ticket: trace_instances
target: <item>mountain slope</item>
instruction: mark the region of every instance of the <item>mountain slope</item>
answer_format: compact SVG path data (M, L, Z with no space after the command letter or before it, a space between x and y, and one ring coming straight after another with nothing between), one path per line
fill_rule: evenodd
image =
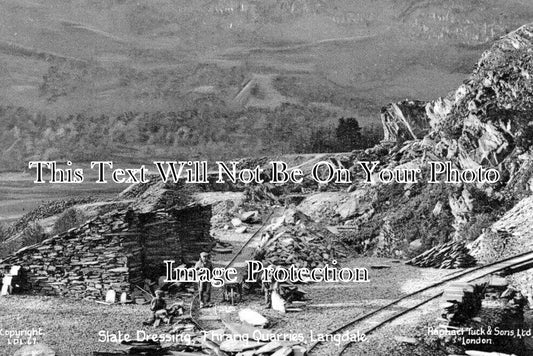
M532 16L533 8L530 3L514 0L503 5L493 0L470 2L452 0L443 2L398 0L356 1L279 0L257 1L194 1L50 1L8 1L0 3L0 61L5 69L0 75L4 84L0 92L2 102L55 113L76 112L118 113L132 108L175 109L188 104L187 93L196 86L217 84L222 102L230 102L242 82L232 71L249 76L262 73L276 75L288 82L289 92L299 84L305 92L292 100L304 100L306 91L313 91L314 82L330 83L350 99L343 107L368 116L357 104L371 101L374 109L386 102L408 96L426 99L444 94L459 84L463 73L468 72L484 45ZM228 74L217 80L218 74L200 75L205 65ZM52 78L55 72L63 73L59 78Z

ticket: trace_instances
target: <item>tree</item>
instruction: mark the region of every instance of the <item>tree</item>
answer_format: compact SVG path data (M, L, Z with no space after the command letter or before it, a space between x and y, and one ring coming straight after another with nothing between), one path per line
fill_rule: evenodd
M336 129L336 135L338 146L339 151L349 151L360 148L362 147L362 143L361 128L358 122L355 118L340 118L338 125Z
M336 152L337 144L335 139L334 132L333 128L325 127L319 127L313 129L310 135L309 142L306 152L313 153L322 152Z

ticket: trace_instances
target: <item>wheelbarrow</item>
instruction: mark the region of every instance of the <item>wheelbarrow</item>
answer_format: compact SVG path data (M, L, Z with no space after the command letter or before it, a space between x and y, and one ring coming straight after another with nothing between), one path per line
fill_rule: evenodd
M237 302L242 302L242 292L243 280L242 276L238 276L235 281L228 281L224 284L223 297L223 302L230 302L233 306Z

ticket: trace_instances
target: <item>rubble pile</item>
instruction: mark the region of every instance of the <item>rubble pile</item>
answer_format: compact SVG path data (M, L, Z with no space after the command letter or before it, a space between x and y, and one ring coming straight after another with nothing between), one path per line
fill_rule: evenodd
M407 262L405 263L412 265L422 267L432 267L448 269L457 268L464 268L471 267L476 265L476 259L469 254L469 249L465 246L464 242L458 241L450 241L450 242L436 246L415 257Z
M278 266L286 266L293 265L297 268L319 268L331 263L335 256L335 250L333 246L333 239L329 237L329 232L321 228L302 213L291 209L288 209L283 216L273 219L273 223L266 228L259 245L254 258L261 261L266 265L270 264Z
M279 203L279 191L277 191L275 186L271 184L266 183L264 184L247 187L246 190L247 199L250 201L255 202L267 201L273 204Z
M454 283L445 290L442 297L443 303L441 306L443 312L439 320L441 323L441 327L454 326L460 325L463 322L477 315L482 305L483 291L484 287L485 286L465 283Z
M227 224L227 222L231 220L233 210L235 209L235 203L230 200L219 202L213 205L213 214L212 223L213 227L221 227Z
M514 335L524 328L524 308L527 303L526 298L509 285L505 278L497 276L491 276L477 284L455 283L446 289L442 298L442 316L438 319L439 327L443 332L440 336L446 344L452 344L463 349L465 345L475 345L477 354L482 355L492 352L499 352L498 355L525 354L523 336L511 337L504 332L500 333L489 333L488 330L502 330L513 331ZM483 335L487 342L479 343L479 335ZM465 351L468 355L471 351Z
M298 209L302 210L316 221L324 221L330 224L340 225L344 222L346 222L355 217L368 216L373 214L372 200L374 196L365 189L357 189L351 192L321 192L312 194L308 196L298 205Z
M495 305L490 302L496 302L496 305L501 304L506 311L508 321L512 321L515 323L524 323L524 309L528 303L527 298L518 290L509 284L508 280L504 277L498 276L490 276L486 283L486 287L484 291L484 299L488 302L485 304L493 306Z
M533 224L531 224L531 219L533 208L533 195L523 199L514 206L511 210L507 211L504 215L481 234L472 244L471 254L478 260L484 263L490 263L500 259L506 258L533 250ZM519 287L523 290L530 290L530 286L533 285L533 274L528 271L513 274L510 278L515 286Z

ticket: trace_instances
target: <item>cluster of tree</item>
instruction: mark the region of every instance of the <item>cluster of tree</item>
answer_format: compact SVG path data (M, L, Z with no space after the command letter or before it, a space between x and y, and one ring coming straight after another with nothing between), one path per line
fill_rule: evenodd
M292 153L338 152L373 146L381 137L381 131L377 126L362 129L355 118L338 118L328 111L287 104L275 110L250 109L240 112L208 107L177 112L155 112L145 113L129 112L116 116L90 116L83 114L49 117L40 113L31 113L24 108L0 107L0 162L3 170L17 170L24 166L29 159L86 161L97 159L123 157L133 161L166 156L179 159L224 159L245 156Z

